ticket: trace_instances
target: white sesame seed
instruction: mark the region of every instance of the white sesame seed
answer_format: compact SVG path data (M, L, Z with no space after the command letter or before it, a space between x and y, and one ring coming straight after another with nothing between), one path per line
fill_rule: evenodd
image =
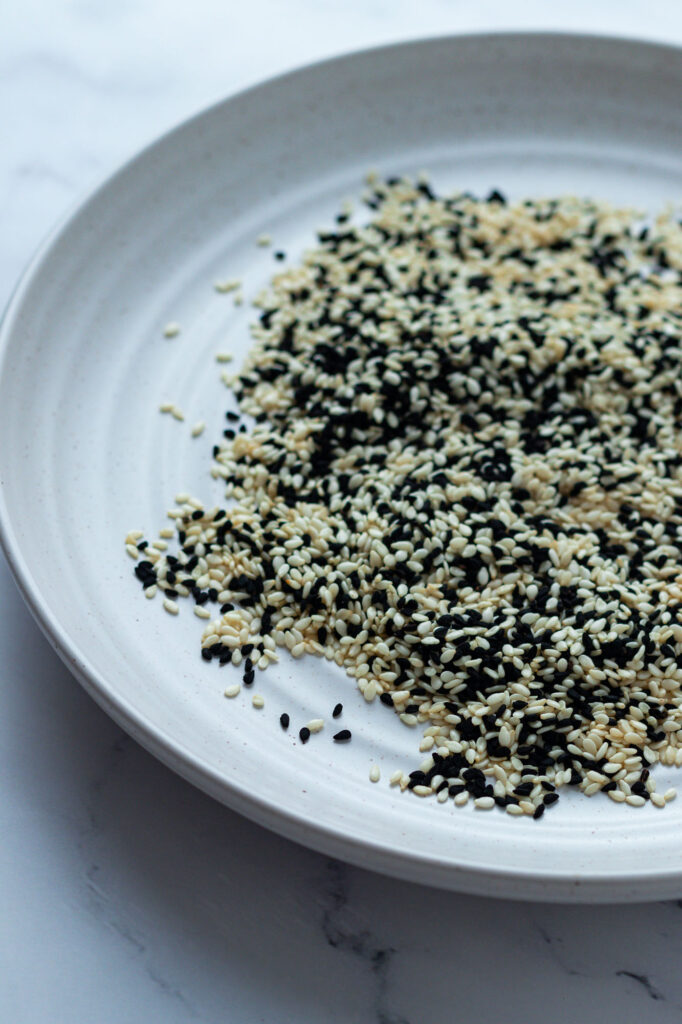
M205 423L202 421L198 421L192 428L191 432L191 436L195 438L200 436L204 432L205 428Z
M375 783L379 781L381 776L379 767L376 764L371 766L369 776L370 781Z
M258 236L256 240L256 244L260 247L266 247L271 245L272 240L270 234L263 233Z
M180 325L176 321L172 321L167 323L163 331L164 337L168 338L168 339L176 337L180 333L181 329Z
M234 698L240 693L241 689L241 684L233 684L226 688L224 692L225 697L230 698Z
M226 294L238 290L241 286L241 280L234 278L233 279L219 280L214 283L214 289L219 293Z
M179 608L178 604L174 601L166 597L163 602L163 607L169 614L176 615L179 613Z
M311 720L307 723L307 727L311 733L317 733L323 729L324 725L324 720L319 718Z
M262 709L265 703L264 699L261 695L255 694L252 698L252 706L257 709Z

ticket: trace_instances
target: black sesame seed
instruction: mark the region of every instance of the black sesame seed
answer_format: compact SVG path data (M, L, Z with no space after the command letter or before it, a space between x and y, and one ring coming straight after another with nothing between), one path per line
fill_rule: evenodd
M349 729L345 729L340 731L333 736L334 741L339 742L345 742L351 740L351 733Z

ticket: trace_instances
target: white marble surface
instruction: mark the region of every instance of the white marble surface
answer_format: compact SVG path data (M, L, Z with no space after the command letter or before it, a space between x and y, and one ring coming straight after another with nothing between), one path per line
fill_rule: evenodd
M447 894L389 880L308 852L237 817L181 781L129 740L83 693L35 628L3 563L0 567L0 649L2 653L2 709L0 715L0 1021L15 1024L173 1024L177 1022L411 1024L468 1020L519 1022L678 1022L682 1017L682 982L677 960L682 936L682 902L596 909L515 904ZM442 32L514 27L573 28L682 41L682 8L674 1L585 3L429 0L251 0L239 3L216 0L25 0L4 7L0 37L0 224L0 300L5 300L26 259L50 226L87 188L153 135L237 87L302 62L363 45Z

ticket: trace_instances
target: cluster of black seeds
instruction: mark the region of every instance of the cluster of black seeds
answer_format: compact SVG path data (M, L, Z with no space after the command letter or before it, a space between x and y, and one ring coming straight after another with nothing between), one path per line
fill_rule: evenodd
M204 659L246 665L245 685L285 647L295 658L310 652L331 659L354 678L368 702L377 697L409 726L421 726L423 764L408 776L396 772L391 781L424 796L541 817L566 785L619 802L663 805L674 793L657 794L648 766L682 764L682 369L682 227L671 213L646 223L635 212L577 198L509 202L497 191L482 201L466 193L440 198L426 181L372 181L369 223L354 227L345 213L298 265L279 271L258 302L262 315L252 331L256 344L233 386L241 411L256 421L247 428L233 412L222 442L214 448L214 475L224 478L229 503L212 511L184 497L175 513L179 547L175 556L142 540L136 573L148 595L160 587L171 612L177 596L191 596L207 625L201 646Z

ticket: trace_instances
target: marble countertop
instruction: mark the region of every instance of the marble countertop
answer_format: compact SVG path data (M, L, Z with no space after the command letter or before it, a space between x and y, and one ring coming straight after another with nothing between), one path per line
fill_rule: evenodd
M585 1022L678 1022L682 1017L682 978L677 961L682 935L682 902L598 908L509 903L440 892L395 881L317 855L264 831L195 790L143 751L96 707L57 659L25 610L4 562L0 564L0 647L3 662L0 725L0 892L0 1020L17 1024L179 1024L184 1021L283 1024L420 1024L425 1021ZM0 46L0 223L0 300L5 300L29 255L50 227L83 192L149 138L234 89L296 64L357 47L421 35L495 28L563 28L637 35L682 43L682 10L674 0L566 3L444 0L254 0L248 3L166 0L25 0L4 12Z

